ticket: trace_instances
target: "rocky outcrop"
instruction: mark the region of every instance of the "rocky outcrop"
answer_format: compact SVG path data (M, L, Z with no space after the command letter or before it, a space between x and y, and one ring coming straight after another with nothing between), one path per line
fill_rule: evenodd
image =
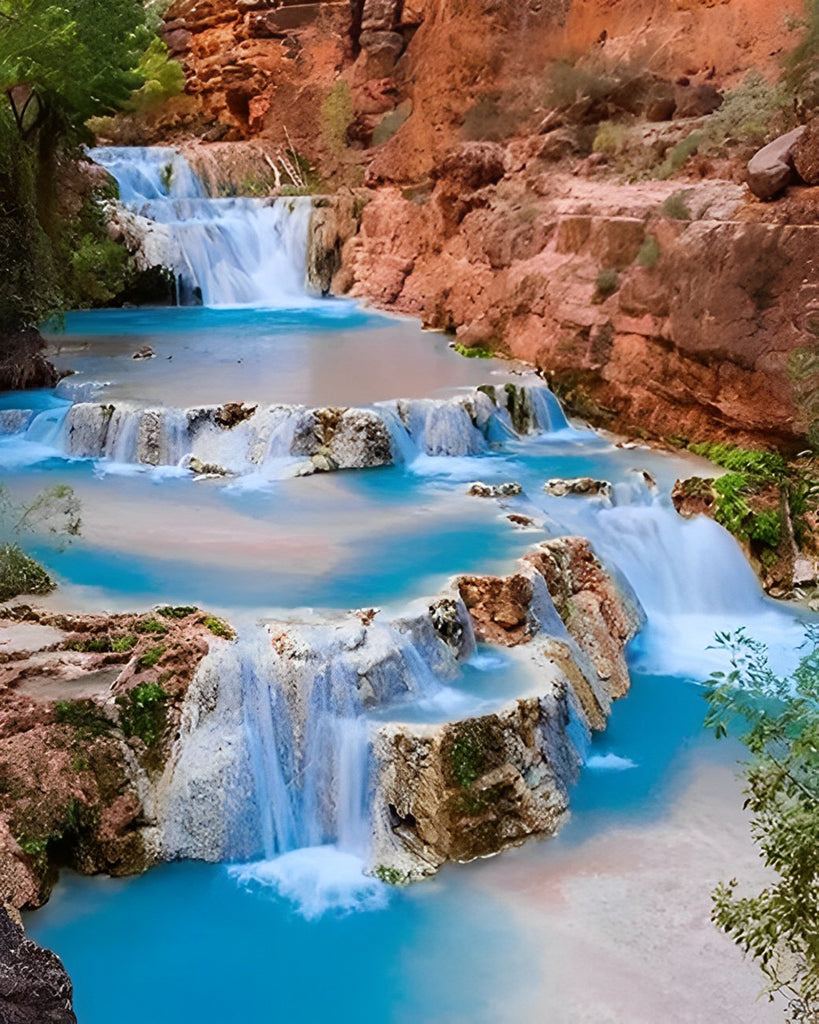
M46 344L39 331L32 329L0 336L0 391L6 391L54 387L61 376L43 354Z
M404 197L398 189L381 188L363 210L360 231L346 243L337 285L355 295L422 317L430 327L456 327L459 343L503 350L536 364L572 411L598 424L627 433L693 439L720 435L798 446L816 430L815 324L818 296L814 285L818 230L806 206L791 224L776 223L774 214L747 204L740 187L726 182L684 186L661 182L623 185L565 177L545 167L538 155L508 148L509 165L517 168L495 187L460 193L462 220L453 228L449 201L440 182L422 203ZM598 283L604 278L614 286L601 297ZM393 267L402 266L401 280L394 279Z
M748 167L748 186L755 195L764 201L775 197L796 180L795 155L805 130L804 125L791 131L762 148L750 161Z
M543 486L543 491L552 496L559 497L570 495L599 496L610 497L612 490L610 482L602 480L598 480L588 477L581 477L572 479L554 478L547 481Z
M447 860L463 861L492 854L533 836L555 833L568 810L568 790L580 767L579 735L605 726L612 700L627 693L629 678L622 649L639 627L640 613L634 600L618 588L598 563L585 539L562 538L538 545L522 561L520 571L508 577L459 577L454 583L471 617L477 639L519 648L537 669L535 689L493 712L436 727L396 723L382 727L373 740L378 769L372 857L376 874L388 881L402 881L432 873Z
M0 613L0 900L15 908L36 907L47 899L61 866L87 873L128 874L145 870L157 858L148 838L154 819L154 787L170 751L179 723L180 709L192 677L211 646L230 634L227 625L192 608L162 609L151 615L67 615L17 606Z
M7 911L0 905L0 1019L5 1024L76 1024L77 1019L72 1009L73 991L71 982L60 959L53 953L44 949L25 936L19 924L12 920Z

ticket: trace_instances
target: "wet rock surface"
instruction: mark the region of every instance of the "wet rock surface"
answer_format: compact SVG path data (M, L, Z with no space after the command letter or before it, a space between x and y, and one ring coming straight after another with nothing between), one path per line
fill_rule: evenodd
M4 907L0 906L0 1020L5 1024L76 1024L77 1019L72 1008L73 988L65 969L56 954L44 949L26 937L18 924L14 922Z

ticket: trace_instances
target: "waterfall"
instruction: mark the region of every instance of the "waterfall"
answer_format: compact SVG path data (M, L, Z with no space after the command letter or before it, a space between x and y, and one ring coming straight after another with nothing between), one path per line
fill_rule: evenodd
M121 205L131 214L168 235L164 260L177 277L179 296L184 305L200 303L207 306L288 307L304 305L306 298L306 269L308 226L313 203L309 197L266 199L236 198L209 198L184 156L170 148L99 147L89 150L89 157L108 171L118 183Z
M22 440L48 446L72 458L100 459L119 464L164 467L232 475L252 475L264 480L315 470L314 456L324 456L320 469L353 469L395 464L434 463L440 459L470 458L484 454L497 444L496 437L517 437L504 406L496 406L479 388L451 398L382 402L370 407L346 409L339 418L338 411L285 405L243 407L238 418L226 418L222 406L149 408L127 400L113 403L81 401L34 413L5 409L0 432L13 433ZM519 387L520 400L545 409L551 397L544 387ZM538 417L528 424L531 432L549 428Z
M308 917L331 907L361 906L385 898L381 883L362 874L369 857L372 830L371 809L374 780L371 734L377 724L366 712L382 706L433 697L445 690L445 681L458 673L458 653L437 637L427 612L414 618L365 626L355 618L336 623L245 625L236 642L208 656L191 685L185 707L177 751L167 772L158 815L163 822L160 843L164 856L238 862L229 870L242 884L269 887L294 899ZM465 627L459 651L469 655L475 646L471 630Z

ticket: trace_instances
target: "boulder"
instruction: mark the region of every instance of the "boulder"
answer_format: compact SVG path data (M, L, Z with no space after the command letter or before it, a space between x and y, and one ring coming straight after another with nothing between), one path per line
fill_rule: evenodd
M752 192L762 200L770 200L794 181L794 154L797 144L806 130L803 126L780 137L761 149L753 156L748 165L748 185Z
M706 83L696 84L687 83L677 85L674 92L675 106L674 114L675 118L692 118L706 116L720 107L723 101L723 95L712 86Z
M470 485L467 493L471 496L490 498L507 497L520 495L522 491L521 484L512 481L494 485L491 485L480 482L475 482Z
M71 982L59 957L27 938L22 930L12 919L4 907L0 906L0 1020L5 1024L76 1024L76 1017L72 1008L73 991Z
M548 480L543 486L543 491L552 496L559 497L570 495L597 495L610 496L612 488L608 481L598 480L588 477L583 477L572 479L556 478Z
M804 182L810 185L819 185L819 118L814 118L805 128L793 149L793 164L797 173Z

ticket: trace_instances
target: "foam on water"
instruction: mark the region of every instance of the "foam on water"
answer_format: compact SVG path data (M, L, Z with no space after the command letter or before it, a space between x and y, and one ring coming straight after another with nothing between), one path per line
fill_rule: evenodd
M340 913L380 910L388 906L390 887L379 880L365 875L363 860L351 853L343 851L332 845L314 847L303 847L269 860L230 866L227 873L239 884L255 892L267 890L291 902L299 914L308 920L314 920L329 912Z
M612 753L596 754L589 756L585 763L588 768L594 770L617 771L617 772L632 769L637 767L636 763L629 758Z

